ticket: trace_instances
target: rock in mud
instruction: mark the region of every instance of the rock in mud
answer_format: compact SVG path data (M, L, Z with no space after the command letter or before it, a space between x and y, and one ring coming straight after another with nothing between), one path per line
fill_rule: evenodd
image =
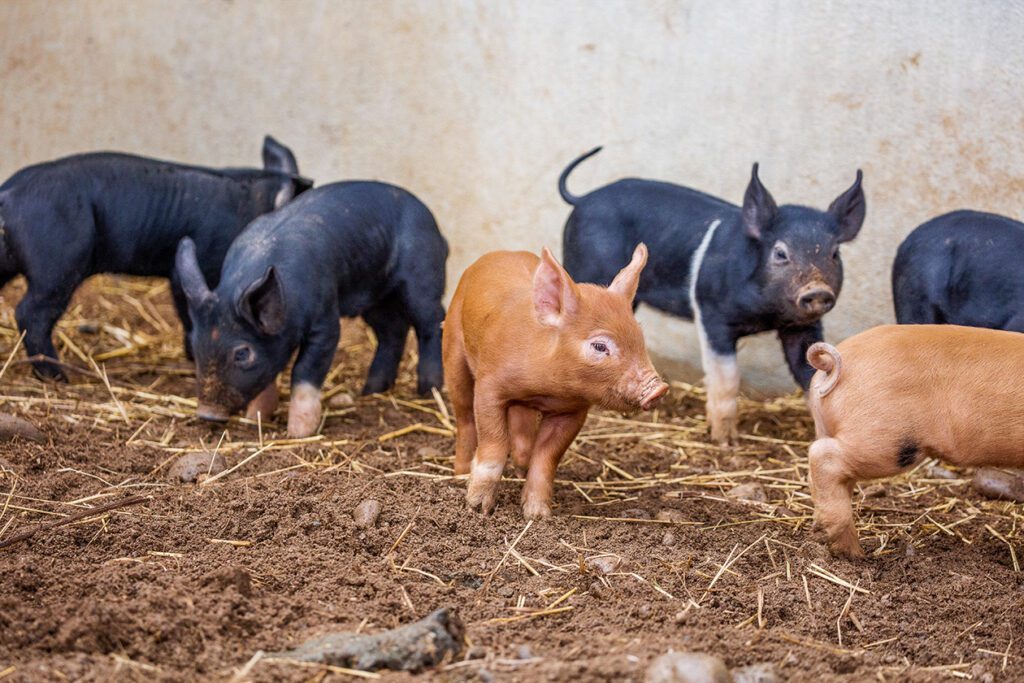
M353 510L353 518L357 527L362 528L371 528L375 526L381 511L381 504L376 499L365 499Z
M1018 473L1014 473L992 468L980 468L975 472L972 482L973 487L980 493L989 498L1019 502L1024 502L1024 476Z
M675 509L667 508L659 511L656 516L656 520L668 522L677 523L686 521L686 517L683 512Z
M227 467L226 459L220 453L200 452L193 452L181 456L168 468L168 476L172 479L187 483L194 483L201 477L212 476L224 471Z
M767 496L763 486L757 483L748 483L736 486L729 490L725 495L735 499L760 503L767 503Z
M330 397L327 402L329 407L334 408L342 408L352 406L355 402L353 397L351 394L343 392Z
M605 555L589 558L585 560L585 565L588 571L593 573L608 574L617 571L622 563L621 557Z
M647 670L646 683L732 683L733 679L723 661L718 658L707 654L688 652L670 652L655 659Z
M959 478L959 474L942 466L937 464L932 464L926 470L927 477L938 479L955 480Z
M46 437L33 424L22 418L12 415L0 414L0 441L5 441L19 438L39 443L46 443Z
M429 446L425 446L417 449L417 457L421 460L436 460L441 458L444 456L439 449Z
M774 664L766 662L737 668L732 671L733 683L777 683L779 680L775 670Z
M864 499L884 497L887 493L887 490L885 486L881 484L873 484L866 487L862 490L862 495Z
M460 654L464 646L464 628L454 609L442 607L421 620L380 634L369 635L346 632L330 634L310 640L293 650L269 654L270 657L291 659L369 671L383 669L414 672L437 665L446 659L453 659Z

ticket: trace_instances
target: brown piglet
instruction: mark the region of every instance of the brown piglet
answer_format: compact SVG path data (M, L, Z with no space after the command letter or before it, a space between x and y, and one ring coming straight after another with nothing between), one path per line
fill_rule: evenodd
M841 556L862 557L850 497L857 481L894 476L930 456L958 466L1024 466L1024 333L948 325L889 325L869 329L834 346L819 342L808 348L807 361L818 370L811 381L808 398L817 434L810 448L810 479L817 523L826 531L832 552Z
M470 474L467 496L469 507L491 514L496 506L497 490L509 452L526 481L522 491L523 514L528 519L549 518L555 470L560 459L579 432L592 405L624 412L651 409L669 389L651 365L641 330L633 314L632 303L647 256L646 246L639 244L631 260L608 287L575 283L546 248L540 258L530 252L494 252L484 255L465 271L453 296L443 329L443 358L445 378L457 422L455 473Z

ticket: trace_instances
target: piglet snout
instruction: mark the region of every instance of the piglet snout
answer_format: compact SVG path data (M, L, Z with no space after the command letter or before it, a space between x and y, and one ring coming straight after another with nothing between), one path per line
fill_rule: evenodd
M229 418L229 414L227 410L219 406L210 404L200 403L197 410L197 414L201 419L213 422L227 422Z
M668 384L664 383L656 374L645 383L640 404L642 410L650 410L657 405L660 400L666 395L669 389Z
M798 304L801 310L813 315L819 316L823 315L832 309L835 304L836 299L833 290L827 287L813 287L802 290L798 297Z

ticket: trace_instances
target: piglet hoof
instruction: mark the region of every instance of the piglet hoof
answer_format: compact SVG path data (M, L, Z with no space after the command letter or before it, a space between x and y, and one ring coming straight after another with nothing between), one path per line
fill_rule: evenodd
M302 438L314 435L319 427L322 413L319 389L309 384L300 384L293 387L289 409L287 433L290 438Z
M493 513L497 504L497 494L498 482L486 481L482 482L475 479L470 479L466 498L468 507L472 510L481 512L488 515Z
M866 556L861 547L855 531L849 530L843 532L836 538L829 541L829 548L833 555L851 560L857 560L862 559Z
M60 367L55 363L44 361L40 361L33 364L33 372L37 379L44 381L66 383L68 380L66 375Z
M522 504L523 515L526 520L544 520L550 518L552 514L551 508L548 502L534 497L526 497Z
M716 420L712 417L711 430L711 439L721 447L729 447L736 444L738 440L738 433L735 418L724 418Z
M389 381L378 377L368 377L361 393L363 396L386 392L394 386L394 380Z
M438 379L420 379L417 383L417 391L419 395L428 396L432 393L432 389L436 388L440 390L444 383Z
M259 419L266 420L270 418L277 409L279 400L276 384L272 382L248 404L246 412L246 418L256 421L259 414Z

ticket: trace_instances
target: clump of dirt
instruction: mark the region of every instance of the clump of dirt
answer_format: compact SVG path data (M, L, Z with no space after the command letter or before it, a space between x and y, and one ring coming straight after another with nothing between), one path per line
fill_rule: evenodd
M0 671L6 680L301 680L346 677L320 665L253 656L294 649L307 640L338 630L373 634L421 619L440 607L456 610L469 640L461 659L433 669L443 680L642 680L648 664L670 649L711 653L732 667L771 662L783 680L934 680L940 677L1011 680L1024 677L1024 582L1019 569L1021 510L1015 503L987 500L970 487L970 472L933 478L925 465L909 476L857 491L859 529L870 558L859 563L833 559L811 526L805 450L814 428L799 396L742 405L741 447L721 451L705 437L701 389L678 384L663 410L635 418L595 412L560 467L553 520L527 524L518 507L519 487L510 467L493 517L470 513L464 507L465 482L451 475L453 442L446 405L414 395L412 344L394 393L328 404L322 435L298 442L285 439L287 399L273 420L211 427L194 419L194 384L165 285L148 281L100 278L83 288L59 327L62 358L75 368L69 386L46 385L33 379L19 352L0 380L0 412L24 416L44 433L45 443L17 439L0 444L0 541L36 525L139 494L150 501L44 531L0 551ZM357 396L374 345L361 323L344 321L342 343L324 393ZM182 454L205 450L222 454L228 469L188 484L168 476L167 469ZM12 310L20 289L14 284L0 300L0 354L5 360L16 342ZM85 361L91 355L106 373L106 381Z

